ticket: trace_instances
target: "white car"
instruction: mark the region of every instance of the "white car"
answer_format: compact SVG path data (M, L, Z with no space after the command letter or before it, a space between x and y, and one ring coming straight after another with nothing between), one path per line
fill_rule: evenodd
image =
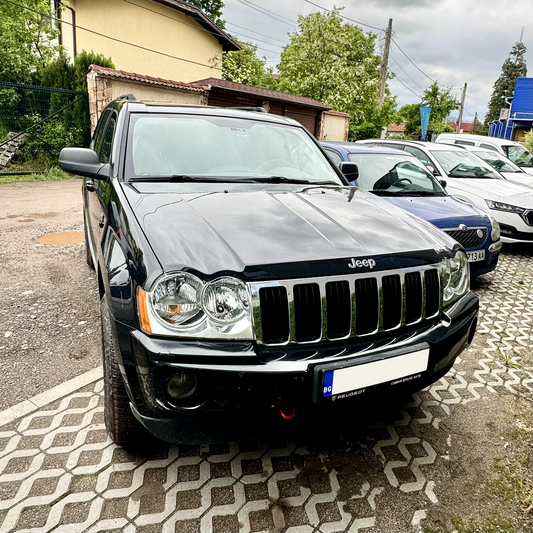
M501 230L501 241L505 243L522 242L533 242L533 189L506 180L488 164L478 157L458 147L447 144L412 141L376 140L356 141L361 143L374 144L402 149L417 156L439 180L446 182L446 189L448 193L490 214L499 222Z
M506 157L501 154L491 150L479 147L460 145L456 145L462 148L482 159L496 170L506 179L514 183L528 187L533 189L533 175L526 172Z
M435 142L440 143L480 147L500 153L522 168L526 173L533 174L533 155L521 144L517 142L498 138L479 135L446 133L439 134Z

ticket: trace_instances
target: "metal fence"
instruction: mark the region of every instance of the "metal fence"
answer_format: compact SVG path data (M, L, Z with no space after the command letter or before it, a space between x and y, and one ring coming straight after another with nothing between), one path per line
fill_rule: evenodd
M88 146L90 139L90 124L87 92L70 90L0 81L0 173L23 173L20 169L29 164L34 170L36 161L54 161L64 146Z

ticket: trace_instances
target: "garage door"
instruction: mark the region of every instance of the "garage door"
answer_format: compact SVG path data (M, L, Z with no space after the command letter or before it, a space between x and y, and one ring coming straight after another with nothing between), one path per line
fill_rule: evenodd
M296 120L306 128L314 135L316 135L317 117L317 111L313 109L299 107L286 105L285 108L285 115Z

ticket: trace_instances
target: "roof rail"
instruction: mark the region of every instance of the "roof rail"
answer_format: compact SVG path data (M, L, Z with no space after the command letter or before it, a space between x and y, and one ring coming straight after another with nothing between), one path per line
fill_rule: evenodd
M239 110L251 111L254 112L267 113L267 110L263 107L242 106L241 106L236 106L238 107L228 107L228 109Z
M124 94L117 97L117 99L124 99L133 101L137 100L134 94L130 93L126 94Z

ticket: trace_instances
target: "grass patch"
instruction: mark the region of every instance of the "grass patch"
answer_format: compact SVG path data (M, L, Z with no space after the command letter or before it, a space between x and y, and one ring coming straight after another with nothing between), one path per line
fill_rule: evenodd
M0 183L36 182L39 181L59 181L74 178L57 167L51 167L41 174L13 175L3 176L0 172ZM14 169L9 171L15 171Z
M491 515L483 524L468 523L466 525L460 517L452 517L451 521L457 533L516 533L511 523L495 515Z

